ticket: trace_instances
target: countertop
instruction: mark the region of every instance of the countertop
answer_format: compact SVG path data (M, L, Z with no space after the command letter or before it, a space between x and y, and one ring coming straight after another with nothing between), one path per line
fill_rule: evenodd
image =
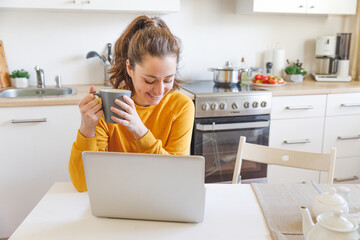
M273 96L284 96L305 95L324 94L345 93L349 93L360 92L360 82L356 81L346 82L318 82L310 78L306 78L302 83L295 83L289 82L285 85L277 87L263 87L272 92ZM77 94L73 96L57 97L46 97L24 98L8 99L10 98L0 98L0 107L14 107L37 106L66 105L75 105L79 104L80 100L87 94L91 85L66 85L66 87L71 87L76 88ZM93 85L98 90L104 88L109 88L102 85ZM186 91L179 90L193 99L194 96Z
M98 85L87 85L65 85L65 87L71 87L76 89L76 95L71 96L51 97L40 97L18 98L0 98L0 107L16 107L39 106L43 106L64 105L78 105L81 100L85 95L89 93L90 86L95 86L96 90L106 88L110 88L112 87L107 87L103 85Z

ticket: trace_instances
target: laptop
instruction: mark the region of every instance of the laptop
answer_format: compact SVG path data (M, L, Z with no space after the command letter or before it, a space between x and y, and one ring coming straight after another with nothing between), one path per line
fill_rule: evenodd
M205 204L204 169L205 161L204 157L200 156L166 155L131 153L103 152L84 151L82 155L90 203L91 211L94 216L101 217L134 219L167 221L184 222L200 222L204 219Z

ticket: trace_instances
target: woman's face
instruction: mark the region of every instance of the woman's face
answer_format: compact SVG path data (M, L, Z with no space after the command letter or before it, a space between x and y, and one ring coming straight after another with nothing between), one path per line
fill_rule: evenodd
M127 60L127 71L132 80L135 92L132 98L135 103L140 106L144 106L157 105L161 100L173 87L177 64L177 60L176 56L168 56L161 58L147 55L143 57L142 65L136 64L134 69L131 68L129 60Z

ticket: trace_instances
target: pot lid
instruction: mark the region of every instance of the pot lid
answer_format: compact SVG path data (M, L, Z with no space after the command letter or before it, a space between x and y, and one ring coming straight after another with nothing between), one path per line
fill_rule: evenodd
M331 213L325 213L321 214L317 217L317 221L324 227L335 231L348 232L356 230L358 227L358 225L349 219L342 215L343 212L340 210L336 210L335 212Z
M346 204L346 200L340 195L336 193L336 189L333 187L332 186L329 192L326 192L318 196L317 195L317 200L321 203L325 205L332 206L341 206L345 204Z
M230 61L226 61L224 66L219 68L209 68L210 71L217 70L227 70L234 71L238 71L240 68L233 66L231 62Z

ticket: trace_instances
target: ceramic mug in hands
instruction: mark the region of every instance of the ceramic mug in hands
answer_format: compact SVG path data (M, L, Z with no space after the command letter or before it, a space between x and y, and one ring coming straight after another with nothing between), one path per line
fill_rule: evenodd
M131 92L130 90L118 89L102 89L97 93L91 93L101 98L103 113L104 111L104 117L105 121L109 123L116 124L110 117L114 116L118 118L123 119L122 117L117 115L111 111L110 110L111 107L115 107L120 109L123 110L122 108L118 106L115 102L116 98L123 102L125 102L123 98L124 95L131 97Z

